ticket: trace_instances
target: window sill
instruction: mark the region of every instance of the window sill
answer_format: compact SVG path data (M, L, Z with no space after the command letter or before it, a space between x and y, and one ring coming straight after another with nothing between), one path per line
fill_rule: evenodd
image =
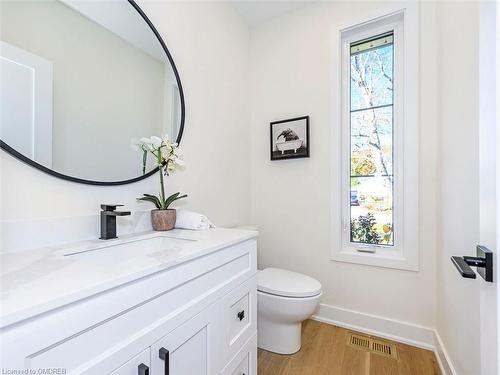
M377 249L375 253L363 252L350 249L345 249L338 252L332 252L331 260L336 261L379 267L411 271L418 271L418 259L410 259L405 257L401 251L393 250ZM385 253L391 250L391 254Z

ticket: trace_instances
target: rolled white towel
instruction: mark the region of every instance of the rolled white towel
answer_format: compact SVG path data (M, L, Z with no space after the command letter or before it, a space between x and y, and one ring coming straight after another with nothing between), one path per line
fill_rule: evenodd
M199 230L203 230L211 228L215 228L215 226L205 215L187 210L183 209L176 209L176 219L175 228L182 229Z

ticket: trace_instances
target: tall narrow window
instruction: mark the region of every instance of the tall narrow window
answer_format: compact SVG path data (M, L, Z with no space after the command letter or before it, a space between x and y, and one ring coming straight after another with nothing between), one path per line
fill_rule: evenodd
M332 234L332 256L334 260L408 270L418 270L419 223L418 218L418 95L418 7L410 5L405 9L341 30L339 34L340 56L340 76L338 90L340 97L338 109L341 127L332 127L332 144L341 139L338 155L340 159L340 168L333 158L332 169Z
M350 43L350 95L349 102L350 130L350 208L349 212L350 238L351 243L394 246L394 232L400 229L394 223L394 179L393 162L394 154L393 149L394 139L393 135L394 121L394 32L390 32Z

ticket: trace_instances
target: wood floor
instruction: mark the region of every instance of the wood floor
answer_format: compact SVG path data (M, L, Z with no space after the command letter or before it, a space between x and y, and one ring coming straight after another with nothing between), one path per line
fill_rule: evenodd
M399 343L395 343L397 352L397 359L355 348L348 345L348 337L351 331L339 327L310 320L303 323L302 334L302 348L298 353L288 356L275 354L258 349L258 375L265 375L435 375L441 375L435 356L433 352Z

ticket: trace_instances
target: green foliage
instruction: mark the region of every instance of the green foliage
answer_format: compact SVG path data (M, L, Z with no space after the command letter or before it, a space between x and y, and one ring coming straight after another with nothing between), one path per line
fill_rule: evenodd
M187 195L186 194L181 196L179 191L178 192L171 195L165 199L163 201L161 198L154 195L148 194L142 194L145 196L137 199L141 201L145 201L153 203L156 207L157 209L164 210L168 209L169 207L174 201L187 197Z
M370 212L365 216L359 216L358 219L351 220L351 226L350 224L351 234L351 241L355 242L359 242L373 244L380 244L382 239L378 232L377 234L376 227L377 223L375 217Z

